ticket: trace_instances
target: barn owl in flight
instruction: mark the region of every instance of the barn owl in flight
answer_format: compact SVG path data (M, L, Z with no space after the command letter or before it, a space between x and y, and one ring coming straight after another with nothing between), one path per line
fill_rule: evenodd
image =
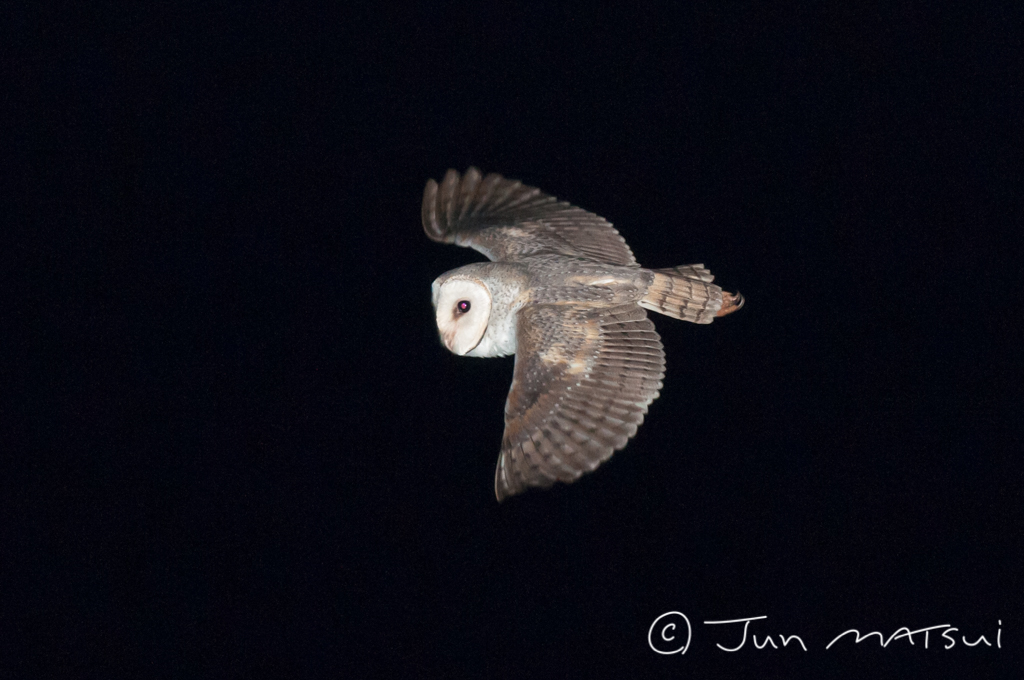
M423 192L422 219L425 232L434 241L474 248L492 261L470 264L442 274L432 283L432 299L442 343L459 356L490 357L516 354L513 378L505 409L505 428L495 474L495 492L499 502L532 487L548 487L557 481L570 483L599 466L631 439L662 386L665 365L663 345L644 309L703 325L742 307L743 296L724 292L700 263L664 269L641 269L621 235L603 218L497 174L482 175L475 167L461 175L450 169L441 184L429 179Z

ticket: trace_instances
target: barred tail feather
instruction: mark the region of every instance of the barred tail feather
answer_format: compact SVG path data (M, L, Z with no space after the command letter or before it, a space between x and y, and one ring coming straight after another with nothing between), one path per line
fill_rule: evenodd
M721 288L711 282L714 278L702 264L698 264L653 270L654 280L639 304L645 308L675 318L696 323L705 324L711 323L716 316L723 316L742 307L744 300L742 295L723 292Z

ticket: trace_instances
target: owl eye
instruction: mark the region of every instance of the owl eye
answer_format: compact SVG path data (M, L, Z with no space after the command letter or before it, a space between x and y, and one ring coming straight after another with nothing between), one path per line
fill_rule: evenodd
M467 300L460 300L456 305L456 313L460 314L464 314L470 310L471 306L470 302Z

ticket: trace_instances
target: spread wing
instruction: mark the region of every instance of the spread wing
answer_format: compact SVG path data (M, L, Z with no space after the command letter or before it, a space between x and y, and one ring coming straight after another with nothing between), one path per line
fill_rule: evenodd
M517 349L513 379L505 410L506 425L495 476L495 492L499 501L533 487L547 487L558 481L569 483L597 467L628 442L642 422L649 404L658 396L665 365L663 347L653 325L642 308L634 303L610 306L591 306L580 304L551 304L526 306L517 313Z
M441 184L429 179L424 192L422 218L425 232L432 240L477 249L493 261L514 260L535 254L552 253L584 258L615 265L638 266L630 249L621 235L603 218L543 193L537 189L492 173L482 178L477 168L469 168L464 176L450 169Z

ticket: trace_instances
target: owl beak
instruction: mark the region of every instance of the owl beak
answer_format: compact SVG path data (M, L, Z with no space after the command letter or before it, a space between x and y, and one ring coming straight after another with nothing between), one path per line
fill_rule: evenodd
M441 339L445 347L453 353L459 356L464 356L474 349L479 345L480 340L470 346L464 342L460 343L456 337L456 331L453 329L449 331L441 333Z
M454 342L454 331L447 332L441 333L441 338L442 342L447 349L455 354L459 354L453 346Z
M479 341L469 347L465 342L460 343L455 337L445 339L446 345L450 351L459 356L464 356L474 349L479 343Z

